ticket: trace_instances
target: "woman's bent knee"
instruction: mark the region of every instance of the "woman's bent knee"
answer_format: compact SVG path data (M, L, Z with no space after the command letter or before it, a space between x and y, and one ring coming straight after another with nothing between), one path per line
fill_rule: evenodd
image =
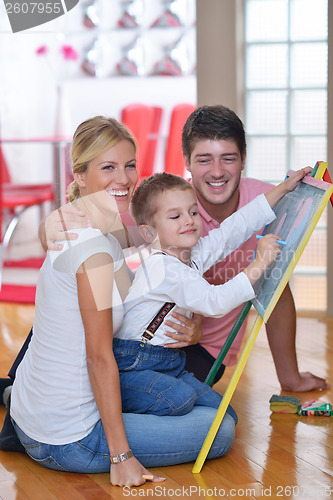
M166 416L162 418L154 415L142 415L124 414L124 423L130 447L138 460L146 467L155 467L166 466L195 461L202 447L216 414L216 409L207 407L194 406L193 410L183 416ZM212 445L208 458L217 458L228 452L234 440L235 432L235 424L233 418L229 415L225 415ZM150 432L138 432L138 429L146 429Z
M235 437L235 422L233 416L232 418L227 412L223 418L220 428L217 433L210 450L207 456L208 459L219 457L227 453L230 448L231 447Z

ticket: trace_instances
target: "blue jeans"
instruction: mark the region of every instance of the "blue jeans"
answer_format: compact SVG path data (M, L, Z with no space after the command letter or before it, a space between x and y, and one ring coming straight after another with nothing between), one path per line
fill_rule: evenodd
M206 384L196 379L193 374L184 370L186 356L184 352L178 349L168 349L163 347L135 341L118 339L114 339L113 346L114 355L119 369L122 404L123 412L152 414L160 416L181 416L192 410L194 406L203 406L217 409L223 397ZM230 404L227 411L237 423L237 416Z
M129 445L134 455L144 467L155 467L166 466L195 461L201 448L216 413L216 409L205 407L195 407L192 411L183 416L168 416L160 417L155 415L123 414L124 424ZM78 442L62 445L50 445L41 443L32 439L25 434L13 420L13 424L19 439L30 457L48 469L81 473L102 473L110 471L109 450L102 423L99 420L89 435ZM207 458L210 459L222 456L228 451L233 442L235 433L235 423L232 417L226 414L217 433Z

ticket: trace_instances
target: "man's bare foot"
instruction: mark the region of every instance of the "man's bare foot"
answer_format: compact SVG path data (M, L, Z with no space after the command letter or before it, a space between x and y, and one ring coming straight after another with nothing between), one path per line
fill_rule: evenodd
M309 372L299 372L299 379L293 382L281 383L281 387L283 391L301 392L305 392L317 390L322 390L329 389L330 385L326 381L325 379L317 376Z

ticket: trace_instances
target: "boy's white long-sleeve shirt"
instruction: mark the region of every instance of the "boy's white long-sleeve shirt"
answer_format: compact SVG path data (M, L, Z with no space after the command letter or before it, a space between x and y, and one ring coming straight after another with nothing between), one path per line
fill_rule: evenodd
M165 302L173 302L177 305L165 318L150 343L154 345L164 345L175 341L163 335L165 331L173 331L164 322L168 319L177 322L174 317L170 318L171 313L175 311L190 317L194 312L207 316L220 317L244 302L253 299L255 294L251 284L245 273L241 272L225 284L221 285L211 285L202 276L214 263L223 259L261 228L275 219L275 215L267 201L265 195L261 195L223 221L219 227L209 232L207 236L199 239L198 243L191 250L191 267L187 266L175 257L153 250L151 254L138 269L131 287L124 303L124 319L122 325L113 335L117 338L140 341L143 333L151 321Z

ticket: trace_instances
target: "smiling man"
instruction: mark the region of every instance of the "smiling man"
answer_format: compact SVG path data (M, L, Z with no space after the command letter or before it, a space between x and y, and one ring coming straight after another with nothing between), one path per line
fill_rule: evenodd
M232 110L220 105L199 107L190 115L183 129L182 145L186 168L191 173L192 183L198 202L203 225L203 236L207 235L210 230L216 228L221 222L261 193L265 193L271 189L273 185L254 179L241 177L246 158L246 143L244 127L240 119ZM281 389L291 391L306 391L329 388L325 380L308 372L299 372L295 346L296 330L296 315L294 301L288 284L266 325L267 335ZM201 380L205 379L241 310L241 306L222 318L202 318L202 338L200 343L186 348L187 360L186 369L193 372ZM217 285L230 280L247 266L257 245L257 241L254 235L226 259L213 266L205 275L208 282ZM244 323L225 359L225 365L235 364L246 324ZM216 382L223 374L223 364L214 381Z

